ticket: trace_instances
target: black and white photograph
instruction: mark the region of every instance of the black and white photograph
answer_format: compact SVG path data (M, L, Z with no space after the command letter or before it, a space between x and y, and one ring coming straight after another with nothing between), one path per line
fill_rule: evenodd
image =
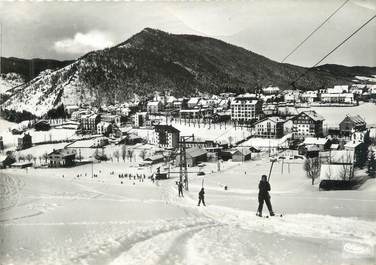
M376 265L376 0L254 0L108 1L72 0L8 1L0 0L0 265L304 265Z

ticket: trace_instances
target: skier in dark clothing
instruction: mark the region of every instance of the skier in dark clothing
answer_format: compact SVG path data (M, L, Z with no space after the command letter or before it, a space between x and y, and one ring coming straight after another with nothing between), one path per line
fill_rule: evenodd
M202 202L204 206L206 206L205 202L204 198L205 200L204 195L205 193L204 188L202 188L199 193L199 199L198 206L200 206L201 202Z
M178 183L178 187L179 197L184 197L183 192L183 184L181 181Z
M269 192L271 189L269 182L267 180L267 176L263 174L259 183L259 190L258 199L259 203L258 210L256 215L262 217L262 211L264 202L264 200L268 208L270 215L270 216L274 216L274 213L272 209L272 205L271 205Z

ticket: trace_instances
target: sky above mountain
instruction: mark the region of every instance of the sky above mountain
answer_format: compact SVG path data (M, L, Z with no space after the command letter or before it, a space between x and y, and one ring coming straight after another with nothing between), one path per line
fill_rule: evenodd
M278 0L262 1L251 1L169 2L12 2L0 2L0 22L2 26L2 57L75 59L92 50L102 49L124 41L146 27L156 28L173 33L188 33L217 38L245 48L275 60L280 61L302 40L344 2L344 0L315 0L311 1L295 0ZM351 0L341 10L295 53L285 62L305 66L312 66L345 38L376 13L376 0ZM376 66L376 19L370 23L348 42L323 62L350 65L359 65Z

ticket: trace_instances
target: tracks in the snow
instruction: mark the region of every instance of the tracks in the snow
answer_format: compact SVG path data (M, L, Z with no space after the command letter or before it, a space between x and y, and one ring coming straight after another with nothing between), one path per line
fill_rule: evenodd
M16 206L18 202L19 198L19 191L23 188L24 184L19 178L6 175L0 177L0 212L3 211L7 210Z
M160 256L167 260L171 258L168 254L168 249L174 247L174 243L179 244L191 237L189 236L207 227L211 227L215 225L212 221L205 219L194 220L188 217L188 220L176 220L156 222L149 226L144 227L141 225L127 231L119 232L121 235L114 239L92 249L85 250L81 250L81 254L71 259L71 263L78 264L86 263L105 264L145 264L145 260L155 260ZM149 264L160 264L153 262Z

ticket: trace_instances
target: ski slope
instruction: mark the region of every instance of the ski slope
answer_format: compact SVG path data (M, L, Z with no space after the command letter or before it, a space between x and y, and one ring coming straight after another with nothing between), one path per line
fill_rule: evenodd
M182 199L178 197L175 183L177 175L166 181L118 179L118 174L127 170L126 163L103 163L64 169L8 169L1 172L2 201L0 213L0 259L3 264L326 264L375 264L376 224L376 196L374 192L375 182L367 182L363 191L319 192L302 173L302 162L293 159L289 165L276 163L271 176L272 202L276 212L285 214L283 218L261 218L254 216L257 205L257 185L260 175L269 169L270 163L265 159L243 163L224 163L220 172L211 172L217 165L204 167L205 177L190 175L190 189ZM203 182L206 189L206 207L197 207L197 194ZM91 178L91 170L99 178ZM227 192L223 188L224 184L228 186ZM109 173L115 171L114 176Z

